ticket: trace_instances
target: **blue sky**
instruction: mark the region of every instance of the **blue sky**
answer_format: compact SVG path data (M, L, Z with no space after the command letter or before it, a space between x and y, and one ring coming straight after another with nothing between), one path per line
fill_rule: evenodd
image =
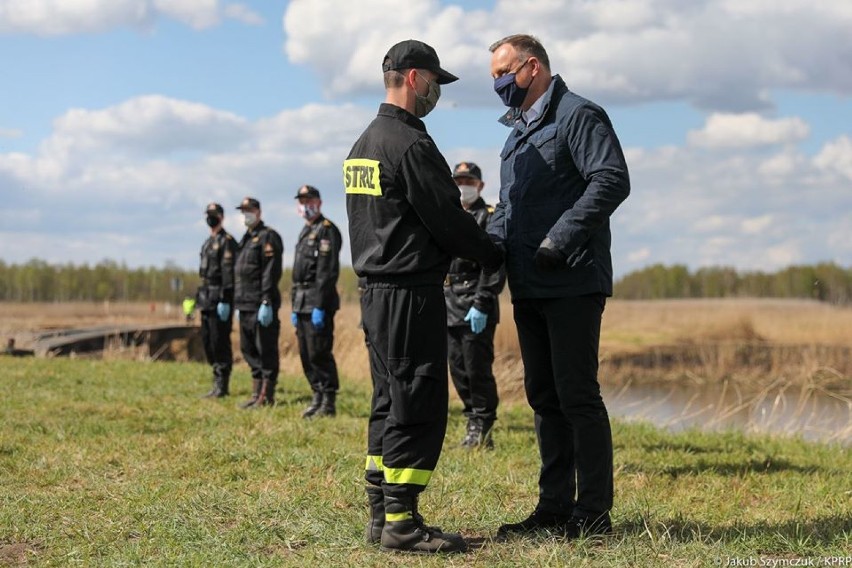
M137 266L175 264L194 269L206 232L202 210L211 199L225 204L227 228L238 237L244 232L235 207L246 194L261 199L265 221L283 235L288 266L301 224L291 198L301 184L310 183L323 191L325 213L347 234L340 164L384 97L379 63L390 44L413 37L435 46L445 67L462 79L444 89L441 101L425 123L449 162L474 161L484 168L486 200L497 201L499 152L508 131L495 120L504 111L490 84L488 44L506 35L521 32L539 36L568 87L606 107L627 154L633 193L612 218L616 276L655 262L774 270L790 264L829 261L852 266L852 33L852 2L812 3L802 0L511 0L456 2L428 0L404 4L388 0L294 0L290 2L207 0L0 0L0 261L23 262L34 257L54 262L93 263L106 258Z

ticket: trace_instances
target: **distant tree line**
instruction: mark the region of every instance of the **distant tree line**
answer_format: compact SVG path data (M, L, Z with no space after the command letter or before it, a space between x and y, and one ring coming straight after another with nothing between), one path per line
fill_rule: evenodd
M13 302L121 301L158 301L179 302L187 295L194 295L200 282L197 271L187 270L167 262L165 267L128 268L124 263L104 260L94 265L52 264L36 258L22 264L8 264L0 259L0 301ZM338 286L343 300L349 300L357 297L357 278L351 268L342 268ZM286 305L291 281L290 270L286 269L280 284Z
M775 272L741 271L728 267L710 267L691 271L684 265L655 265L629 273L615 283L615 296L624 299L709 298L742 297L805 298L840 304L852 303L852 268L844 268L833 263L822 263L815 265L792 266ZM0 301L18 302L115 301L160 301L179 302L187 295L194 295L199 283L198 273L168 263L163 267L128 268L125 264L104 260L94 265L52 264L36 259L21 264L10 264L0 261ZM351 267L342 267L338 287L343 301L357 299L357 279ZM280 285L286 304L291 281L290 270L286 269Z
M749 271L740 272L731 267L717 267L701 268L691 272L685 265L667 265L657 264L630 273L619 279L614 286L614 296L624 299L706 298L755 297L788 298L805 298L839 304L852 302L852 268L844 268L833 263L820 264L791 266L775 272Z

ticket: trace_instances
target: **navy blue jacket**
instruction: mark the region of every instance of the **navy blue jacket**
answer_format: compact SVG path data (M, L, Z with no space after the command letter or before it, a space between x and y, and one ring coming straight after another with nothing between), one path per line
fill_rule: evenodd
M511 111L500 121L513 127L501 153L501 185L499 202L488 226L488 233L506 252L506 270L512 299L552 298L601 293L612 296L612 264L610 250L611 239L609 217L630 192L628 171L622 149L608 117L602 108L568 90L561 78L555 74L544 97L542 113L527 126L520 118L520 113ZM534 254L546 236L567 256L566 268L545 273L535 267Z

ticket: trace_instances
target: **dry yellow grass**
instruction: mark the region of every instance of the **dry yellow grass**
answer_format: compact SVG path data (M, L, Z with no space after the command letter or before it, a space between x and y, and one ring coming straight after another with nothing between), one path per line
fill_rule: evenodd
M763 388L778 381L802 384L815 383L847 394L852 388L852 364L849 354L852 349L852 309L805 301L747 299L643 301L621 301L610 299L604 315L601 346L601 381L689 379L693 381L736 380ZM15 336L22 348L32 332L47 329L135 323L150 324L184 321L179 307L138 303L120 304L69 303L65 304L0 304L0 337ZM345 302L335 319L336 336L335 354L341 374L346 380L369 381L369 369L362 331L358 327L360 312L358 304ZM523 372L511 305L504 296L502 308L503 316L495 337L495 370L501 394L506 399L523 397ZM285 307L282 311L281 356L282 374L302 375L297 344ZM232 339L239 362L238 334L236 324Z

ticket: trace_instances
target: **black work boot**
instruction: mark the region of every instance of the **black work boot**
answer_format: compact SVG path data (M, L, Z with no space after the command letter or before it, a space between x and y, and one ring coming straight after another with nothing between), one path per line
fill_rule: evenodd
M332 417L336 416L336 392L332 391L328 391L323 393L322 403L319 409L314 416L323 416Z
M381 540L382 530L385 523L385 510L383 489L379 486L368 486L365 488L368 498L370 513L370 518L366 526L365 534L367 542L371 544L379 544Z
M481 418L470 418L467 425L467 429L465 437L460 445L465 448L472 449L476 448L493 449L494 445L492 435L494 420L489 420Z
M240 405L240 408L246 409L253 408L257 402L260 395L262 381L259 379L253 379L253 389L251 398Z
M222 398L229 395L228 389L229 377L225 376L215 375L214 377L212 390L201 397L203 398Z
M511 536L528 536L542 531L546 531L552 533L556 536L566 536L572 523L572 518L570 513L564 514L547 511L538 507L525 519L517 523L504 524L499 527L496 536L497 540L504 540Z
M306 419L311 417L315 415L320 408L323 401L323 393L319 391L314 391L312 400L309 406L304 410L301 417Z
M260 391L257 399L251 408L257 409L266 406L275 406L275 383L269 380L264 379L261 383Z
M205 394L200 397L203 398L221 398L227 395L222 394L221 390L218 384L218 381L214 381L214 384L211 390Z
M385 521L380 540L382 550L394 552L403 552L427 554L436 553L450 553L465 552L469 549L466 542L459 534L443 533L440 528L426 526L423 519L417 511L417 497L398 498L385 495Z

